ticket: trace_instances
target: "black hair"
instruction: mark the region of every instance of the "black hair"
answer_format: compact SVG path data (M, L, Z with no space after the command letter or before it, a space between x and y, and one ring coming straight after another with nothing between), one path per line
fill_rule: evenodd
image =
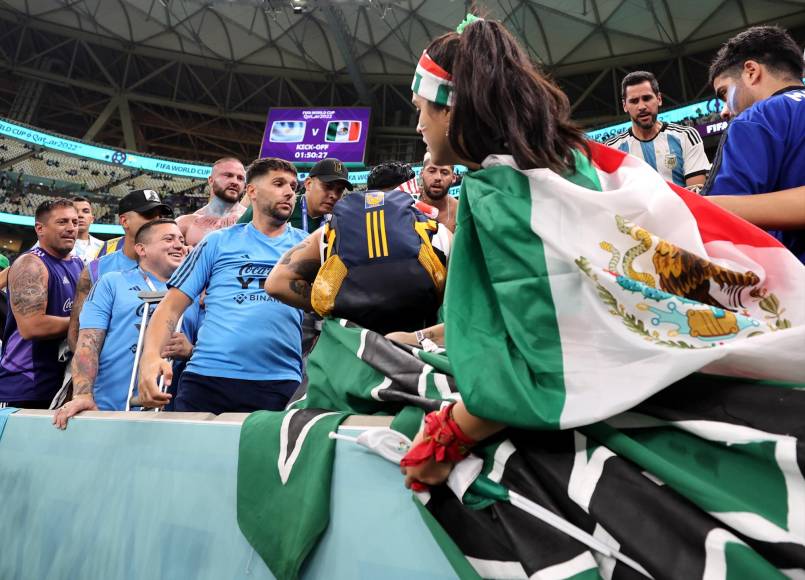
M52 211L56 209L68 207L73 208L74 206L71 200L64 198L54 198L43 202L36 208L35 215L35 221L43 223L46 221Z
M764 65L777 75L799 80L803 77L803 54L802 50L786 30L778 26L755 26L744 31L730 39L720 48L710 66L709 71L709 82L711 86L716 77L726 73L731 75L739 73L746 61L753 60Z
M392 189L414 178L415 174L413 170L409 164L395 161L382 163L373 167L367 179L367 190L379 190Z
M90 200L85 197L81 196L74 196L71 200L72 202L77 203L85 202L91 204Z
M452 149L460 158L479 163L492 154L511 154L520 169L547 168L560 173L575 169L574 149L590 154L583 131L570 119L570 101L556 84L538 69L513 37L501 23L490 20L478 20L466 26L461 35L451 31L433 40L427 48L428 56L453 77L455 101L452 106L448 137ZM443 106L428 102L427 106L439 108Z
M271 171L280 171L292 173L296 175L297 171L295 166L290 162L277 158L267 157L257 159L250 164L246 170L246 183L250 183L255 179L266 175Z
M158 218L142 225L135 236L135 244L141 244L146 242L149 237L149 231L154 227L165 224L172 224L176 225L176 221L169 218Z
M654 74L647 71L634 71L629 73L622 79L621 88L622 99L625 101L626 97L626 91L627 87L641 84L648 81L654 94L659 96L659 84Z

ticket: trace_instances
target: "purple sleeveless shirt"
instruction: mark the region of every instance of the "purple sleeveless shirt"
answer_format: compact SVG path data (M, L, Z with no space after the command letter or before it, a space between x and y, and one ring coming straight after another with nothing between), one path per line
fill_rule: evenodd
M50 400L61 386L66 365L58 362L58 350L63 339L39 340L25 340L19 333L16 320L9 306L3 334L2 355L0 359L0 401L9 402L17 401ZM38 257L48 270L48 293L46 315L70 317L77 282L84 264L79 258L73 257L64 260L54 257L38 247L25 252ZM9 305L13 299L9 294Z

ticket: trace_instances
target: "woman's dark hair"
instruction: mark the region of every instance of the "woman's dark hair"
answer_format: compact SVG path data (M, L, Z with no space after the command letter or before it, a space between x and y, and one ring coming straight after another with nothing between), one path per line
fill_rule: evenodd
M549 79L540 72L504 26L496 21L480 20L466 26L461 35L451 32L437 38L426 48L430 57L453 76L455 98L449 128L449 141L454 151L462 158L479 163L492 154L510 154L520 169L548 168L558 173L575 169L573 150L580 149L590 155L583 133L570 119L570 105L567 96ZM438 104L430 103L432 107L442 108Z

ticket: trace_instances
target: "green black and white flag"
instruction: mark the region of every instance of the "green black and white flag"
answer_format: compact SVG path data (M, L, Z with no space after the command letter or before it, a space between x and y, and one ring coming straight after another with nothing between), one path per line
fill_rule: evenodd
M446 297L447 352L433 353L399 345L344 321L326 320L321 338L309 358L307 391L291 405L289 414L338 412L395 416L393 427L411 437L418 431L424 413L458 397L477 415L512 426L472 451L482 464L480 473L467 470L468 460L457 464L452 483L419 495L428 521L435 520L448 535L433 534L451 555L456 547L463 556L454 564L459 577L512 578L635 578L642 573L599 553L506 502L496 501L469 488L472 481L498 483L551 511L626 555L653 578L750 578L805 577L805 420L805 355L805 267L771 237L689 192L674 190L645 165L614 150L593 144L592 160L578 156L578 173L565 178L546 170L519 171L508 158L493 158L463 180L459 220L449 267ZM324 444L310 445L315 425L282 484L283 426L291 423L278 413L272 425L251 419L243 428L240 475L258 479L238 484L276 498L276 486L293 487L299 471L333 464ZM284 520L297 517L276 513L260 527L241 520L241 528L253 544L278 542ZM258 550L279 578L291 577L305 551L298 549ZM294 537L309 549L326 523L326 510L318 509L317 523ZM260 497L239 493L239 514ZM258 470L246 465L252 459L266 464Z
M512 429L474 451L484 462L479 476L504 485L552 511L630 557L655 578L775 578L805 570L805 482L802 478L805 392L791 384L694 374L660 392L626 413L575 430L539 431ZM418 430L423 414L458 396L446 353L430 353L393 343L375 333L347 323L328 320L308 366L311 374L307 392L285 413L257 413L244 425L239 474L239 512L254 512L254 505L271 506L261 519L240 520L241 527L278 578L291 578L327 524L329 496L326 486L294 483L328 480L332 467L332 441L326 437L345 416L307 407L340 408L349 413L396 415L392 427L411 436ZM427 511L427 518L436 520L451 539L442 544L449 555L457 547L474 574L487 578L573 578L628 578L640 576L617 560L603 556L505 502L495 502L471 492L459 498L445 486L417 495ZM302 448L293 432L306 434ZM468 577L466 568L456 567L460 577ZM298 510L303 496L306 510Z

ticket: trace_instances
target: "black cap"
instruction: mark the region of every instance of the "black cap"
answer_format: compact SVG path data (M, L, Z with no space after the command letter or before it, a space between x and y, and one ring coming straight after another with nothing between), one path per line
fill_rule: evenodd
M349 175L347 169L341 161L335 158L326 158L315 164L308 175L310 177L316 177L322 181L327 182L341 181L345 183L347 189L353 190L353 186L349 180Z
M161 209L163 215L173 217L173 211L170 206L162 202L158 193L152 190L146 189L142 190L136 190L132 191L120 199L118 209L118 216L130 211L134 211L141 214L149 212L157 208Z

